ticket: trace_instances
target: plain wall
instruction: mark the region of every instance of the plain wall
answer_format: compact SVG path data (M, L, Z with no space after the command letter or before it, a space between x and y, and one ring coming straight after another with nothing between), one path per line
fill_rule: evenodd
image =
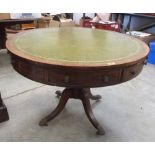
M83 13L73 13L73 19L75 22L75 24L79 25L81 23L79 23L81 18L83 17ZM95 15L95 13L85 13L85 16L87 16L91 18L93 18Z
M21 18L22 14L23 13L10 13L11 20L12 19L17 19ZM35 18L40 18L41 17L41 13L32 13L32 16Z

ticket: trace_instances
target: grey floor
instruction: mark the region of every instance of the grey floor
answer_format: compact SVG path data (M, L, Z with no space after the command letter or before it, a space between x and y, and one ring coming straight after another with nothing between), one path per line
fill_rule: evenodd
M9 56L5 50L0 50L0 89L4 102L7 106L10 117L9 121L0 124L0 141L64 141L83 141L112 142L129 141L127 142L136 141L155 141L155 69L155 65L148 64L144 68L141 74L136 78L123 84L101 88L92 89L93 94L101 94L103 99L99 102L91 101L94 113L99 122L104 128L107 133L103 136L99 136L95 134L96 130L89 122L85 114L80 100L76 100L70 99L64 111L55 119L50 122L48 127L40 127L38 124L39 120L56 107L58 100L55 96L55 90L59 89L62 90L61 88L40 84L27 79L15 72L11 66Z

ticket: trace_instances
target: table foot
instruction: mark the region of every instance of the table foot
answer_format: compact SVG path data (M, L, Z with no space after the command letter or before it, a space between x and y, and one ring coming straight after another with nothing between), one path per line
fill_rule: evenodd
M85 112L89 120L92 124L97 130L96 134L97 133L99 135L104 135L105 133L104 129L102 128L96 119L92 111L91 105L90 102L90 89L82 88L66 88L63 92L59 91L56 91L57 96L61 97L59 103L54 111L40 121L39 125L42 126L47 126L49 121L55 118L64 108L69 98L79 99L81 100L84 107Z
M100 100L101 98L101 96L99 95L93 95L91 92L90 88L85 88L85 91L87 91L89 95L89 98L92 100Z
M54 93L58 96L55 97L60 98L62 94L62 92L58 90Z
M40 126L48 126L48 120L45 118L43 118L39 123Z
M61 97L59 103L54 111L52 112L40 121L39 125L42 126L47 126L49 121L53 119L61 112L62 112L62 111L64 108L67 102L70 97L70 90L66 89L62 92Z
M99 135L105 135L105 132L103 128L101 128L97 130L96 134Z
M96 119L93 113L90 102L89 97L87 97L88 95L88 91L85 91L85 88L82 93L81 91L80 98L82 101L84 108L86 114L89 120L92 124L97 130L97 134L103 135L104 133L105 135L105 132L103 128L102 128Z
M90 98L90 99L95 100L100 100L102 97L99 95L92 95Z

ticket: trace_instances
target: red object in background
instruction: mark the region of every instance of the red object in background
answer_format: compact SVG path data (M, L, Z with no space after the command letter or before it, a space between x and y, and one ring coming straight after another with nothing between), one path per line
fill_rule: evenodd
M93 19L83 19L82 23L83 21L82 25L83 27L92 28L92 23L90 21Z
M113 31L120 32L120 27L118 23L119 22L106 23L92 22L91 21L92 25L93 26L98 29L110 30Z
M92 28L93 27L97 29L111 30L112 31L120 32L120 27L118 23L119 22L115 22L109 23L111 22L107 23L93 22L90 21L93 19L84 19L82 25L83 27Z

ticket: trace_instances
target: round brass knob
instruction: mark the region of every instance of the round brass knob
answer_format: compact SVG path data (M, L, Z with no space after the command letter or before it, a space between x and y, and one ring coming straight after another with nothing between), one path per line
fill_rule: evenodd
M69 82L69 76L65 76L64 78L64 82L67 83Z
M109 77L105 75L103 78L104 83L105 82L109 82Z
M129 72L133 75L135 75L137 73L134 71Z

